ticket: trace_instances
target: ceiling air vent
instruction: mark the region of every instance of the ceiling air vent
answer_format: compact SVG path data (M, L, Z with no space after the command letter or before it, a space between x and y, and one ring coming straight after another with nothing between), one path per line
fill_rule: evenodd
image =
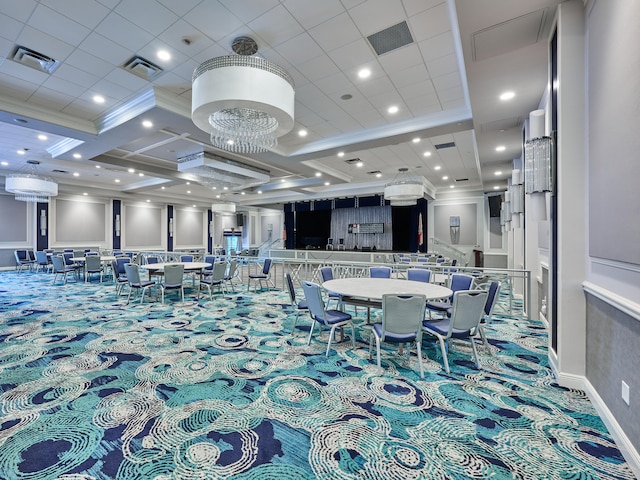
M464 182L470 180L467 178L462 178L458 179L455 179L456 182Z
M435 148L439 150L440 149L451 148L456 146L455 143L456 142L449 142L445 143L439 144L434 145Z
M346 163L350 165L357 164L362 162L360 158L355 158L351 159L345 160L345 164Z
M159 66L140 56L136 55L127 61L122 67L125 70L139 77L149 81L152 81L164 73L164 70Z
M42 54L23 46L17 45L11 57L12 60L24 65L49 74L53 73L57 69L60 64L60 62L51 57Z
M52 170L52 173L63 174L67 174L70 172L66 171L57 169Z
M414 41L409 30L407 23L404 21L400 23L387 28L381 31L368 36L367 38L369 42L374 49L378 56L388 52L410 44Z

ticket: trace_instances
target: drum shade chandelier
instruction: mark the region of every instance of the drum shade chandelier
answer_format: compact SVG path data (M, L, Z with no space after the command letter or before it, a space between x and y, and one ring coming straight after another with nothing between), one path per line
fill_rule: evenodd
M258 49L255 41L248 37L239 37L233 41L233 50L238 54L218 57L208 60L197 67L192 76L192 120L197 127L211 135L211 142L214 147L236 153L256 153L266 151L276 147L278 137L290 132L294 124L294 83L292 77L283 68L260 57L252 56Z
M384 198L390 201L391 206L405 206L416 205L418 199L424 197L424 188L422 183L419 179L411 177L408 172L408 168L400 168L395 178L384 187Z
M14 194L16 200L28 202L37 202L48 203L51 196L57 196L58 192L58 184L51 178L36 173L36 167L41 162L34 160L28 160L27 163L30 167L29 172L11 174L7 175L5 182L5 190L9 193Z

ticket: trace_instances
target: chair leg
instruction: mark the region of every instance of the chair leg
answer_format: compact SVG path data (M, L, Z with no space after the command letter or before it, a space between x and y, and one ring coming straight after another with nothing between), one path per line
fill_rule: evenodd
M440 337L438 338L440 345L443 358L443 365L447 374L449 374L450 370L448 360L447 349L444 338Z
M478 370L480 369L479 359L478 358L476 346L473 338L471 338L469 339L471 344L474 356L475 363Z
M327 343L327 347L325 355L327 358L330 350L332 340L335 333L336 326L333 326L331 329L329 336L328 342Z
M293 335L294 332L296 327L300 312L300 310L296 310L296 315L293 326L292 325L291 334Z
M420 378L424 380L424 373L422 359L421 345L420 343L422 342L416 342L417 355L420 373Z
M316 320L314 319L312 320L312 324L311 326L309 335L307 343L307 345L310 345L310 343L313 333L314 327L315 329Z
M377 353L376 351L377 357L377 366L380 367L381 367L381 359L380 342L380 338L376 335L375 334L376 340L376 347Z

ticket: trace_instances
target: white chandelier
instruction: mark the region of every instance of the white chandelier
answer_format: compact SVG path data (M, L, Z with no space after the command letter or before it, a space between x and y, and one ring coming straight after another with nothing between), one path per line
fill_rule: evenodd
M37 174L34 169L41 162L34 160L28 160L27 164L31 165L31 172L10 174L6 176L5 185L5 190L9 193L14 194L16 200L28 202L35 202L48 203L51 196L57 196L58 192L58 184L51 178Z
M294 100L295 96L293 79L283 68L260 57L250 56L258 51L255 41L247 37L240 37L234 41L233 49L238 55L221 56L206 61L195 69L192 80L192 120L197 127L206 132L210 133L212 145L223 150L239 153L257 153L273 149L277 144L277 138L292 130L294 123Z
M408 168L400 168L398 173L391 183L386 185L384 189L384 198L390 201L391 206L405 206L416 205L418 199L424 197L424 188L422 182L418 179L412 178L408 173Z

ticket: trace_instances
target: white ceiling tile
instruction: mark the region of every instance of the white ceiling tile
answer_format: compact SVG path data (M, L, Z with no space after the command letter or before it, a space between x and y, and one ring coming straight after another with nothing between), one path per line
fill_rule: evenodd
M243 24L233 13L216 1L204 1L187 13L184 17L185 20L193 25L199 30L211 38L216 41L225 37L239 28L241 28Z
M420 64L401 71L392 72L389 76L395 87L399 89L405 86L416 83L429 81L430 77L424 64Z
M358 86L358 90L365 96L377 96L386 94L390 95L396 92L396 90L394 86L388 77L381 77L365 82L360 83Z
M281 5L276 6L278 7L273 8L254 20L249 22L248 26L264 39L268 45L273 46L279 45L290 41L294 38L299 38L304 29L298 24L287 10ZM317 56L315 52L310 52L308 59Z
M56 71L55 77L64 81L73 83L84 88L88 88L97 82L101 78L87 71L80 70L64 62Z
M304 62L324 54L324 53L311 37L307 33L303 33L279 45L279 51L286 59L295 64Z
M97 0L98 2L99 3L110 9L112 9L121 1L119 0Z
M75 116L81 118L93 120L97 118L100 113L97 109L95 104L85 101L81 99L75 99L74 101L65 107L62 111L62 113Z
M336 94L340 95L349 93L353 95L356 89L352 81L341 72L337 72L337 73L321 79L315 82L317 87L321 89L325 94L330 95Z
M415 98L428 94L433 94L435 97L435 90L431 81L427 81L423 82L417 82L410 85L402 86L404 87L397 89L403 98L411 101Z
M364 40L361 39L336 49L330 52L329 55L342 71L347 71L356 68L376 59L376 57L370 45Z
M1 10L3 15L9 16L21 22L26 22L33 12L38 5L36 1L32 0L23 0L19 1L8 1L2 2Z
M408 106L414 116L419 117L432 113L442 111L440 101L436 94L433 92L428 94L415 97L412 98Z
M182 77L177 75L173 72L167 72L155 80L154 79L153 85L159 87L169 90L175 94L180 95L191 90L191 85L190 78L188 82Z
M26 66L11 60L5 60L0 68L0 69L4 74L12 76L19 79L23 79L27 82L37 85L40 85L49 78L49 75L43 72Z
M52 90L41 86L29 99L29 103L43 107L50 110L59 112L73 102L77 96L77 91L70 94L66 94L56 89Z
M192 57L212 45L212 40L206 36L192 25L185 21L180 19L159 35L157 38L163 42L173 50L179 51L183 54ZM191 43L187 45L182 38L188 38Z
M455 45L453 39L452 33L449 31L432 38L422 41L419 45L424 59L426 63L441 57L456 53Z
M437 77L432 78L433 83L437 91L443 90L454 87L461 86L462 82L460 76L457 71L456 72Z
M129 50L117 44L108 38L99 34L94 32L87 37L80 45L80 48L86 52L115 66L121 65L130 58L132 52Z
M299 0L284 0L280 2L289 11L304 28L309 29L334 17L345 11L345 9L339 0L326 0L311 2L302 2Z
M92 87L91 92L86 92L88 93L85 100L89 101L94 93L100 93L108 99L113 99L119 101L127 101L138 88L130 88L125 85L119 85L111 81L105 80L112 77L112 75L107 75L106 77L98 82ZM135 82L135 85L139 85L139 81L143 82L145 81L134 75L129 75L133 77L132 82Z
M202 0L182 0L178 1L172 0L159 0L159 2L179 16L182 16L197 6Z
M80 49L77 49L65 60L64 65L72 66L80 70L101 78L113 69L113 65L91 54Z
M136 91L144 88L150 85L148 81L120 68L116 68L103 77L103 79L113 84L124 88L128 92ZM107 94L114 98L119 98L111 94ZM97 86L102 84L101 82L97 82Z
M89 29L94 29L108 14L110 9L93 0L42 0L41 4L46 6L82 25Z
M3 68L0 71L0 94L4 97L10 98L15 101L26 101L37 88L40 82L38 84L29 82L30 81L24 79L20 76L11 75L6 73ZM8 63L9 62L4 62L3 67Z
M314 81L341 73L337 67L329 57L325 55L321 55L307 62L299 64L297 68L305 77L312 81Z
M60 61L64 61L74 48L69 44L61 41L55 37L42 32L31 27L27 26L20 34L15 42L19 44Z
M369 0L350 9L349 13L360 31L365 37L389 27L397 24L405 19L404 10L400 0Z
M152 0L122 0L115 9L115 11L136 25L141 28L154 35L158 35L178 19L177 15L170 10Z
M278 0L242 0L240 3L236 0L220 0L220 2L234 14L238 18L245 23L249 23L278 5Z
M459 72L458 67L458 61L455 54L450 54L430 61L427 65L429 72L432 77L436 77L456 72Z
M16 38L19 34L23 27L22 23L15 19L6 15L0 15L0 38L7 39L5 40L13 45Z
M309 30L309 33L324 50L328 52L337 48L345 44L352 43L361 37L360 33L347 13L343 13Z
M413 16L423 11L444 3L447 3L443 0L402 0L403 5L406 12L409 17Z
M387 73L390 73L395 71L404 70L408 68L423 64L417 44L412 44L394 50L383 55L379 56L379 61Z
M94 31L104 36L111 39L128 50L133 54L153 39L152 35L139 27L131 21L116 13L112 12L98 26ZM118 35L112 36L113 32L118 32Z
M449 12L445 3L425 11L409 19L409 24L415 41L418 42L444 33L450 31Z
M44 82L43 82L42 86L48 89L68 95L73 95L78 96L82 92L83 92L88 88L75 83L61 78L57 76L51 76Z

